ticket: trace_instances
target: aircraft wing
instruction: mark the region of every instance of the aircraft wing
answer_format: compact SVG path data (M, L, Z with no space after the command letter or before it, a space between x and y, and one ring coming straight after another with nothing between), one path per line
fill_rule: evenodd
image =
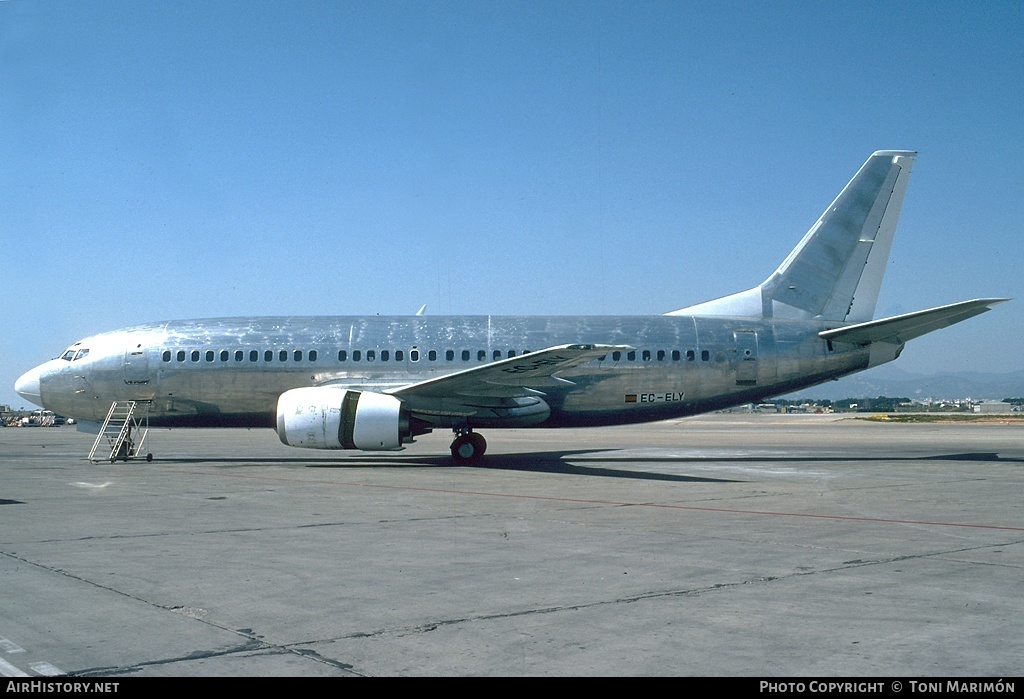
M557 377L556 373L588 362L615 351L631 351L631 346L588 344L572 344L556 346L411 384L387 391L391 395L404 400L463 397L472 398L508 398L543 395L536 387L567 385L572 385L571 381Z
M826 340L861 345L868 345L874 342L887 342L895 344L903 344L910 340L933 331L947 327L990 310L991 306L1004 302L1010 299L978 299L887 318L865 322L820 332L819 336Z

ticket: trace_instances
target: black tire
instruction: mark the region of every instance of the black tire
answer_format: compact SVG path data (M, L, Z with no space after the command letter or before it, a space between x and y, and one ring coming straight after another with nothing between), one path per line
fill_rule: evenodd
M472 432L468 434L468 438L473 444L477 451L476 458L478 459L484 455L487 448L487 444L485 438L479 433Z
M467 433L457 437L453 442L451 446L451 453L456 462L460 464L469 464L474 463L479 460L486 448L486 443L481 436L474 433Z

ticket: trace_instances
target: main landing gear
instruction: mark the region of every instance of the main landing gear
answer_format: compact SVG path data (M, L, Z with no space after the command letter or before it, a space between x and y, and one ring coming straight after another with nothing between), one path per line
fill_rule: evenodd
M482 435L474 432L467 428L455 429L456 436L451 445L451 453L456 462L463 464L470 464L476 462L482 457L486 450L486 441Z

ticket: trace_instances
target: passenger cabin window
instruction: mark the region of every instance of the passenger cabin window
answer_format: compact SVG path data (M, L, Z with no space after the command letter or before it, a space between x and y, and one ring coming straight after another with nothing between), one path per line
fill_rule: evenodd
M229 360L230 352L227 350L221 350L220 355L220 361L222 362L226 362Z
M176 353L176 360L179 362L183 362L185 361L186 353L184 350L178 350Z
M376 354L375 350L368 350L366 353L366 360L369 362L375 361L376 355Z
M496 361L497 360L501 359L501 350L494 350L492 354L492 359Z
M399 362L403 361L404 357L404 353L403 350L396 350L395 353L395 362Z
M318 354L316 350L310 350L308 356L308 358L310 362L314 362L317 360Z
M477 355L477 360L480 361L485 361L486 359L486 350L478 350Z
M710 351L708 350L702 350L701 353L701 360L704 361L709 361L710 357Z
M244 351L240 350L236 350L234 354L234 358L236 362L242 362L244 358Z
M381 361L384 362L389 361L390 357L390 352L387 350L381 350L380 357Z
M171 352L168 350L166 350L162 352L162 361L166 362L170 362L171 360Z
M338 355L338 361L342 361L342 362L347 360L347 351L345 350L339 350Z
M417 362L419 361L420 355L418 350L414 349L410 351L410 361Z
M207 362L211 362L214 360L215 356L215 352L212 350L207 350L205 354L205 359Z
M452 361L454 358L454 350L446 350L445 355L446 362L447 361Z
M192 362L198 362L200 358L200 351L198 350L192 350L190 358Z
M288 351L286 350L280 350L279 353L279 361L284 362L288 361Z
M469 350L462 350L461 355L462 362L463 361L469 361L470 359L471 354Z
M362 357L362 352L359 350L354 350L352 353L352 361L357 362L361 361Z
M258 350L251 350L249 354L249 361L252 362L257 362L259 358L259 354Z
M672 360L675 361L680 361L681 355L679 350L673 350L672 353Z
M436 350L430 350L428 353L428 360L431 361L436 361L438 356Z
M265 362L269 362L273 361L273 351L271 350L265 350L264 353L264 360Z
M695 361L696 358L695 351L691 349L686 351L686 357L687 361Z
M297 362L302 361L303 352L300 350L295 350L293 353L293 359Z

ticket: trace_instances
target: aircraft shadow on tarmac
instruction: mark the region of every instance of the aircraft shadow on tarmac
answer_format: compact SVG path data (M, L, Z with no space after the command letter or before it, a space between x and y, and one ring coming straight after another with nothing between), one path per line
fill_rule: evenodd
M617 455L606 449L593 449L489 455L479 466L456 465L447 455L371 455L360 453L344 460L324 459L299 459L283 457L247 458L243 457L180 458L160 459L161 463L251 466L267 464L277 464L329 469L430 467L437 468L470 468L605 477L624 479L676 482L745 482L749 479L713 478L630 468L626 465L657 464L670 465L735 463L879 462L938 461L1024 463L1024 458L1001 458L996 452L979 452L913 456L828 455L816 456L772 455L768 454L736 456L707 454L697 456ZM607 464L623 464L623 468L610 468Z
M734 479L711 478L622 468L616 469L596 465L610 461L635 464L684 462L693 459L636 457L602 457L591 459L595 466L578 465L571 462L585 459L586 455L598 453L607 454L607 449L554 451L516 454L496 454L487 456L479 465L467 466L455 463L450 457L443 455L418 456L410 455L398 455L392 456L359 454L344 460L315 459L222 457L202 458L179 458L159 459L159 463L174 464L247 465L279 464L299 465L311 468L338 469L369 468L394 468L423 467L498 470L607 477L626 479L678 482L742 482Z

